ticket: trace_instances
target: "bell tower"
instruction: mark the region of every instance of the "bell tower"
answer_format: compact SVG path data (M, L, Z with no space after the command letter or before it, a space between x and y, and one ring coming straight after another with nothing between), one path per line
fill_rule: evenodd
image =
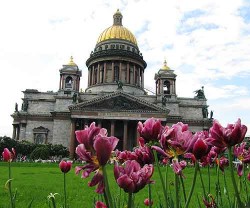
M162 100L166 98L171 99L175 99L176 97L176 76L177 76L174 72L174 70L171 70L167 65L166 59L163 66L155 75L156 90L156 94L157 100Z
M62 66L64 67L60 69L60 75L59 88L59 92L63 92L63 94L71 94L78 93L80 88L80 78L82 75L81 69L80 71L78 67L75 63L74 64L73 58L71 55L69 63L65 65Z

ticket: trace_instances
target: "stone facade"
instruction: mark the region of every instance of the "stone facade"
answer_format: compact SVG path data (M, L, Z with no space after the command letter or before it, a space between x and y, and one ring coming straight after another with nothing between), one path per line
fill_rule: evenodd
M121 149L132 149L137 143L137 125L138 121L144 121L148 118L154 117L161 120L163 124L171 125L180 121L189 124L192 131L196 131L210 128L212 120L208 115L207 107L207 101L205 97L203 88L199 90L194 98L181 98L176 95L176 74L168 67L166 61L162 68L156 71L155 78L156 87L155 94L148 95L144 88L144 72L147 66L139 49L135 38L132 33L122 26L122 17L121 13L117 11L114 16L114 25L106 30L100 35L97 43L89 58L86 62L88 73L88 86L84 93L79 91L81 71L71 58L69 63L65 65L60 69L59 88L57 92L40 92L34 89L28 89L24 91L23 104L21 109L16 109L12 115L13 119L13 139L20 140L26 140L38 143L45 143L62 144L70 149L71 156L74 157L74 150L77 143L75 136L75 130L83 129L85 125L95 122L98 126L106 128L109 134L116 136L120 139L118 146Z

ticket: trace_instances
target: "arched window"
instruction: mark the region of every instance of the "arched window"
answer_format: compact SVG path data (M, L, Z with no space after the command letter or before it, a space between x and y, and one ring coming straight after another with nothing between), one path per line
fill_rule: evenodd
M167 80L165 80L163 84L163 94L170 94L170 82Z
M114 66L114 81L119 81L119 66Z
M73 84L73 80L72 77L68 76L65 80L65 88L72 88Z

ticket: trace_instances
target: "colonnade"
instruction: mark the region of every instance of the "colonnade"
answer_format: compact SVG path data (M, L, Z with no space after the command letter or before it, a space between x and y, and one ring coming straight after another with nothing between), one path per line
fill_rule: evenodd
M117 62L111 61L113 62L105 62L91 65L89 68L88 77L88 86L91 86L96 84L107 83L113 83L118 80L121 81L125 84L137 85L143 88L144 86L144 69L138 65L128 62L127 63L123 62ZM111 76L109 76L108 71L111 70Z
M109 136L116 136L117 138L116 132L117 134L116 130L118 127L117 125L121 125L122 122L123 126L119 126L119 127L122 131L123 132L119 132L123 135L118 136L120 144L120 150L123 150L130 149L132 144L133 146L137 145L137 139L139 135L137 131L137 121L121 120L102 120L100 119L96 121L96 126L100 127L107 128L108 132L109 132ZM78 121L76 119L72 119L71 122L71 126L70 147L70 157L72 158L74 157L75 149L77 145L77 143L75 135L75 131L80 127L81 131L83 129L85 125L90 125L90 120L86 119L82 119L83 123L79 126L79 125ZM109 127L106 125L110 123ZM127 130L129 129L130 131Z

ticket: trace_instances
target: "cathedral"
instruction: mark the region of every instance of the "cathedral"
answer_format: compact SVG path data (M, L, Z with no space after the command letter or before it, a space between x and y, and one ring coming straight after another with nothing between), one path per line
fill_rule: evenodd
M173 70L168 67L165 60L162 67L156 71L154 79L155 83L155 92L149 94L144 87L144 75L147 65L138 46L136 38L122 23L123 16L118 9L113 16L113 25L104 30L100 35L94 48L86 62L88 73L88 82L87 87L84 92L80 89L80 84L82 72L74 61L72 56L67 64L63 65L59 72L59 89L55 92L41 92L35 89L27 89L23 91L22 106L20 111L16 105L15 111L12 115L13 119L13 134L12 138L16 140L26 140L31 142L44 144L48 143L57 144L61 144L69 148L70 155L73 156L77 142L74 131L83 129L85 125L89 125L93 121L99 126L107 129L109 134L119 138L118 149L122 150L127 149L131 149L137 145L137 123L153 117L162 121L163 125L171 125L178 122L187 123L193 132L207 129L211 126L212 116L208 117L208 106L203 87L196 91L196 95L192 98L178 97L176 93L176 75Z

